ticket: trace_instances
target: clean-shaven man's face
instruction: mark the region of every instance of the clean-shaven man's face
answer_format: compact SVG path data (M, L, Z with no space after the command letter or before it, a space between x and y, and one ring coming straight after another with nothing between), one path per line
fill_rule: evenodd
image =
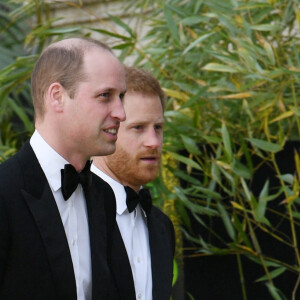
M73 100L65 92L64 121L64 130L66 133L66 143L68 143L70 149L75 149L80 152L86 153L86 156L99 155L107 155L115 152L115 145L120 122L125 120L125 114L123 106L122 99L126 89L125 75L123 67L119 61L110 52L95 47L86 53L84 57L84 64L85 80L78 83Z

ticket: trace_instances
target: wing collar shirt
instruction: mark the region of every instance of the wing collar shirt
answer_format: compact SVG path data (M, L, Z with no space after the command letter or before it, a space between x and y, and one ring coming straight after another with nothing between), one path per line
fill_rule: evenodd
M92 164L91 171L108 183L112 188L115 194L117 211L116 220L125 246L129 260L133 276L135 288L136 298L138 300L152 300L152 281L151 260L149 242L148 230L146 222L145 213L139 204L135 211L131 213L128 212L126 201L126 193L123 185L116 181Z
M47 179L51 189L58 208L65 231L68 242L72 260L77 290L77 300L91 300L92 283L91 266L89 233L86 204L82 187L80 184L75 191L67 201L64 200L61 190L61 171L68 162L53 149L42 137L36 129L30 140L31 145Z

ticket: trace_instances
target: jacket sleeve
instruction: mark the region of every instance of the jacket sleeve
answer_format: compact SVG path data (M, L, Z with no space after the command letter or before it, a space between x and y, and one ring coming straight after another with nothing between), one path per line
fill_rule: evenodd
M7 212L7 208L4 200L0 195L0 289L3 283L6 270L6 264L8 256L10 238L9 237L9 224Z
M174 258L175 252L176 241L175 237L175 233L173 224L171 220L169 219L171 218L168 218L169 222L170 233L171 237L172 249L173 258Z

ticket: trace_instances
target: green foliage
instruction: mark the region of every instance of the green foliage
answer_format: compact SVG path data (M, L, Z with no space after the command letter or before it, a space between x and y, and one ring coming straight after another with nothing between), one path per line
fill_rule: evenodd
M142 38L136 29L113 15L107 16L115 26L107 26L101 18L96 18L102 27L70 25L62 28L53 25L55 20L49 17L49 5L41 1L30 1L13 5L3 0L0 4L8 10L0 24L0 162L14 153L33 130L29 78L36 57L50 41L73 35L89 35L96 32L111 38L121 60L130 55L134 65L152 71L161 83L167 96L164 154L179 163L183 168L165 166L174 176L172 191L161 177L155 181L156 194L162 194L169 199L176 199L176 207L181 216L182 231L196 246L196 252L200 255L237 255L237 261L241 264L240 256L245 256L260 265L263 273L257 280L264 283L273 299L286 299L274 284L273 279L288 271L300 274L300 260L297 237L300 215L297 209L300 200L299 194L300 158L295 154L297 174L280 174L274 155L282 149L288 140L298 140L300 132L300 66L299 37L300 19L299 0L269 0L253 1L241 0L157 1L123 1L127 15L139 17L139 26L146 25L149 30ZM267 178L259 195L255 196L251 190L251 180L256 167L252 160L256 156L273 167L280 181L280 188L276 191L270 190ZM296 265L263 254L257 234L259 229L278 242L289 246L294 253ZM283 204L285 213L275 212L290 223L291 236L275 230L267 215L271 202L283 193L285 200ZM197 220L202 227L219 241L216 245L191 233L187 210ZM208 218L220 218L228 235L222 237L205 221ZM72 6L79 10L84 8L79 1ZM186 181L186 187L179 187L178 180Z
M295 1L181 1L171 0L166 2L152 1L151 14L144 17L150 25L150 30L144 38L145 44L129 46L135 55L135 65L151 70L160 80L168 97L166 119L164 152L185 167L180 169L168 167L174 176L188 183L186 188L175 186L171 193L176 192L178 211L182 212L185 207L206 231L215 236L220 243L211 244L210 240L193 236L185 216L181 222L187 227L182 231L196 245L195 252L213 255L243 255L259 264L264 275L256 279L266 284L266 288L274 299L286 299L274 285L273 279L286 272L300 273L297 233L300 229L298 209L299 195L298 174L280 174L274 155L283 148L287 140L298 140L300 132L299 113L300 88L299 31L299 3ZM269 190L269 182L266 180L260 195L256 196L251 191L251 180L256 167L251 160L255 156L271 165L280 179L280 186L277 191ZM264 254L257 235L260 230L281 244L288 244L294 255L295 265ZM291 234L276 231L267 215L270 203L280 195L284 195L285 213L275 212L290 223ZM220 218L228 235L222 236L207 224L207 218Z
M24 48L24 40L28 29L23 18L19 16L15 18L12 12L18 10L18 6L14 5L7 1L0 2L1 8L0 12L1 16L0 21L0 37L1 41L0 50L0 134L0 161L10 156L15 153L20 145L19 141L24 133L24 127L31 129L32 123L28 119L31 112L26 113L29 101L27 102L29 91L28 82L24 83L24 78L28 79L25 69L21 67L20 61L23 56L27 54ZM21 58L16 61L19 56ZM21 123L24 122L24 126Z
M0 3L1 12L0 25L0 37L1 41L0 50L0 153L0 162L6 159L15 153L32 133L34 129L33 120L34 118L30 92L30 80L32 69L37 58L45 46L53 39L60 39L67 35L75 35L81 32L82 28L78 26L73 26L66 28L56 28L52 26L53 22L57 20L49 18L49 4L44 3L44 1L31 1L27 2L19 1L14 2L2 0Z

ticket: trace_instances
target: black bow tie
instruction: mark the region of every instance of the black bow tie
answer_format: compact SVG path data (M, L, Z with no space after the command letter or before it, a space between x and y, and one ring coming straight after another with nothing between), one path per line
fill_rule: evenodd
M64 168L65 169L61 169L61 181L62 193L65 200L68 200L73 193L76 189L79 183L81 184L85 192L86 192L89 187L91 186L92 180L92 175L90 171L90 167L92 162L88 160L83 170L79 173L78 174L74 167L70 164L66 164Z
M137 193L131 188L128 186L126 186L125 189L127 195L126 200L127 207L130 214L135 208L139 202L146 213L146 215L150 214L152 205L152 201L150 193L148 189L142 189Z

